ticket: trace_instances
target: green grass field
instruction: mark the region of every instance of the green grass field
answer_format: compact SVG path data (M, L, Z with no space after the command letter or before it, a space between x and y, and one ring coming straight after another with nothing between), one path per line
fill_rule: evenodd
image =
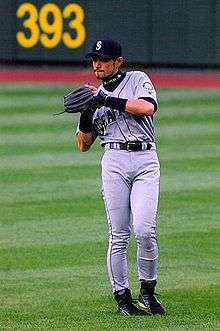
M161 162L161 195L158 219L158 235L160 246L159 283L157 291L168 312L167 317L122 317L117 314L106 272L107 228L104 209L100 192L100 171L99 162L102 152L97 142L89 152L80 154L76 148L73 131L76 127L78 116L66 114L53 118L52 113L62 110L62 95L72 88L64 85L2 85L0 87L0 206L0 330L152 330L156 331L209 330L220 330L219 314L220 298L219 220L220 210L219 198L220 188L219 174L220 162L220 129L219 124L220 90L159 90L160 108L155 119L157 131L158 151ZM136 278L135 251L135 241L132 237L129 252L130 278L134 297L138 296L138 283Z

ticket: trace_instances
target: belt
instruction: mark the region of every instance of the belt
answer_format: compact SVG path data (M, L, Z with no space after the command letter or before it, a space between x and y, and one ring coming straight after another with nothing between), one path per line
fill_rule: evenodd
M110 149L115 149L131 151L137 151L150 150L152 148L152 144L145 142L141 142L137 141L139 142L128 142L124 143L120 142L112 142L107 144Z

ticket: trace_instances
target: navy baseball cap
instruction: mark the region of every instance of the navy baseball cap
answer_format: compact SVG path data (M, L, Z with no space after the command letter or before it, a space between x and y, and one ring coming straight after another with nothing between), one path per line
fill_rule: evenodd
M97 56L101 58L107 59L111 59L116 58L122 56L122 54L121 45L117 42L113 40L109 39L105 39L107 40L100 40L96 41L92 48L92 51L88 53L87 53L85 57L88 58L92 57Z

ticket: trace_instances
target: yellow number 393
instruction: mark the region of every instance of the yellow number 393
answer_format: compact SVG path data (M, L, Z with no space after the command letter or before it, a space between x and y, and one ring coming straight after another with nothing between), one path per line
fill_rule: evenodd
M19 6L16 14L19 19L25 18L22 23L22 24L26 31L18 31L16 35L17 42L24 48L30 48L35 46L40 41L43 47L48 48L55 48L62 40L66 47L71 48L78 48L84 43L86 36L86 30L84 24L83 24L85 16L83 8L80 5L72 3L65 7L62 13L59 7L53 3L48 3L43 6L38 13L36 6L30 3L24 3ZM63 32L63 19L69 19L73 13L74 18L69 20L68 22L70 29L74 30L75 37L73 38L70 32Z

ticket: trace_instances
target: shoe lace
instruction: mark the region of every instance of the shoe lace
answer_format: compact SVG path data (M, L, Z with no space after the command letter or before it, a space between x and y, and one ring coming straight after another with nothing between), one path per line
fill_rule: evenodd
M150 304L153 306L158 306L159 304L159 302L158 302L156 297L160 296L159 295L159 294L155 292L153 293L143 293L142 295L143 299L147 301L147 302L150 301Z
M126 311L128 309L134 310L132 309L134 309L134 305L137 304L137 300L132 299L121 303L120 305L121 309Z

